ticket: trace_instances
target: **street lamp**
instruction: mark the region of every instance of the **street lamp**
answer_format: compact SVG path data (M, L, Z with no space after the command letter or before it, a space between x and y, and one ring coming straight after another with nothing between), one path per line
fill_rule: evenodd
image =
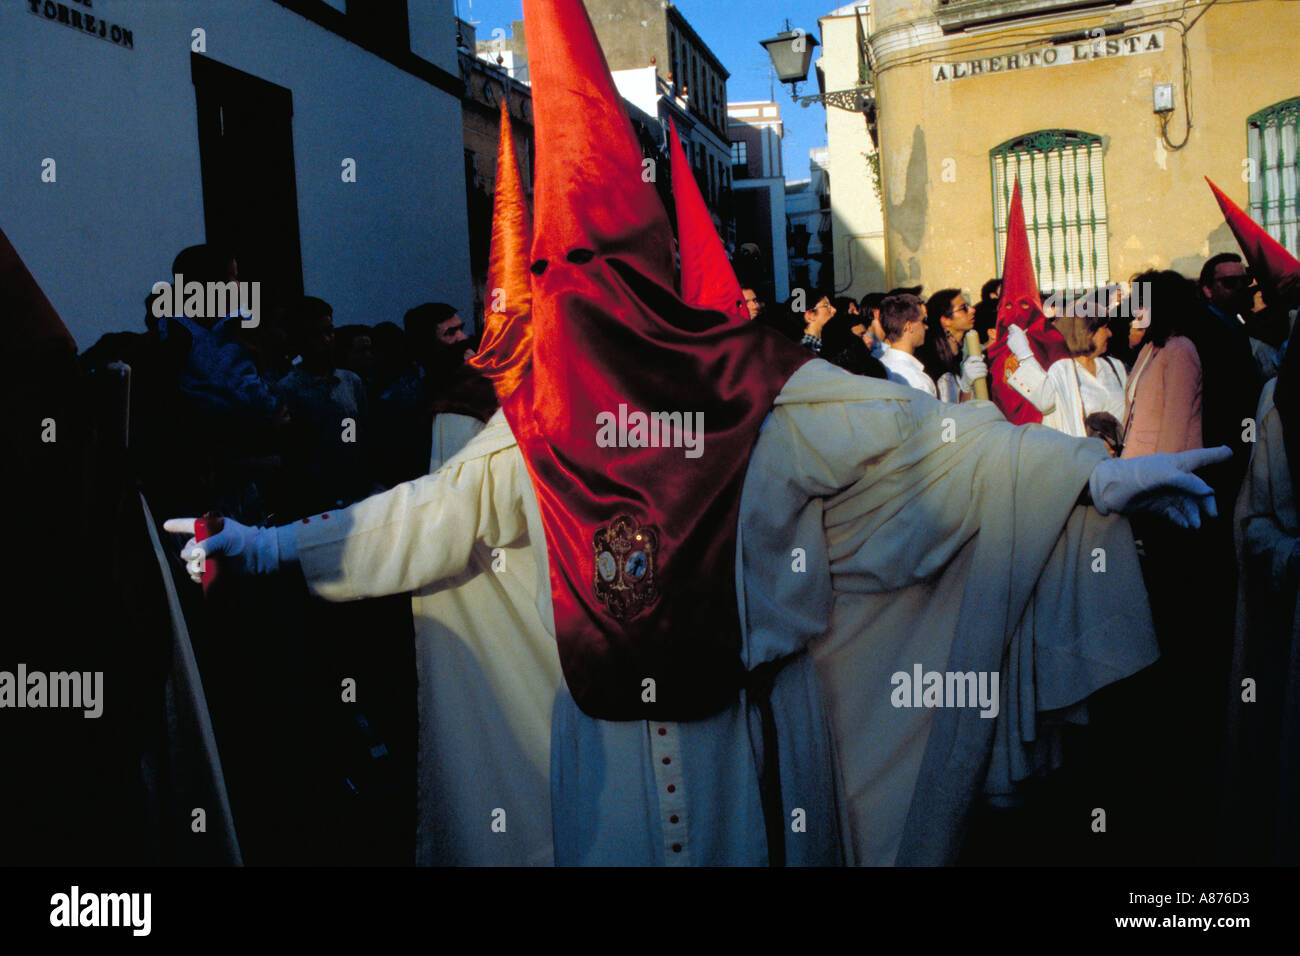
M800 97L797 92L797 85L806 79L813 55L813 48L820 45L815 37L801 30L791 30L787 20L786 31L760 43L767 51L776 74L782 83L790 85L792 99L804 108L816 102L853 112L874 113L875 101L870 86L864 83L853 89Z
M768 40L760 41L761 45L766 49L771 59L778 78L782 83L795 84L805 80L811 62L814 48L819 45L817 39L800 30L791 30L787 30Z

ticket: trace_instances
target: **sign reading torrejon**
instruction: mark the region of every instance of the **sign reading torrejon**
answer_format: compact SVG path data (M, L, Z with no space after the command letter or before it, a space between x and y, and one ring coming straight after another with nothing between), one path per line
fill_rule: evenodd
M1164 47L1163 30L1123 37L1101 38L1085 42L1056 45L1018 53L1005 54L979 59L936 64L932 69L935 83L1021 69L1056 66L1084 61L1162 51Z

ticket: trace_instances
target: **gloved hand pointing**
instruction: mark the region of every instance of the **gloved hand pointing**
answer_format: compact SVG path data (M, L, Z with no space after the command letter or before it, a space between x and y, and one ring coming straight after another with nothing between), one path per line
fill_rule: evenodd
M1158 514L1182 528L1200 528L1202 511L1207 517L1216 517L1217 511L1213 491L1208 484L1192 473L1196 469L1226 461L1232 457L1232 450L1224 446L1176 453L1160 453L1127 459L1106 459L1099 463L1090 477L1089 488L1094 505L1101 514L1116 512L1128 515L1139 513Z
M224 517L222 530L201 542L194 537L195 518L168 519L163 526L167 532L192 535L180 553L181 559L186 562L189 575L196 583L200 582L206 558L220 556L226 559L223 565L239 573L253 575L275 573L283 561L296 559L296 550L292 528L255 528L244 525Z

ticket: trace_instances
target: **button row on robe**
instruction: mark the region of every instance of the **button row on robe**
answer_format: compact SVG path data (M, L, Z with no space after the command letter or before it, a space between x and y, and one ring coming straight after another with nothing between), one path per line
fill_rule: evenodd
M690 861L686 822L686 797L680 768L678 730L677 724L665 722L648 723L652 766L659 796L660 824L664 842L665 860L670 865L688 865Z

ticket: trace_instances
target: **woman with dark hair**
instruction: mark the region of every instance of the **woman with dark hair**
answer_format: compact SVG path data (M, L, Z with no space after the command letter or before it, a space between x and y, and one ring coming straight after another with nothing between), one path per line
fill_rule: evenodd
M978 356L963 357L963 340L966 332L974 327L974 310L959 289L950 288L937 291L925 303L927 322L925 343L917 350L916 357L922 362L926 372L934 381L940 400L946 403L955 404L965 400L972 393L974 379L986 376L986 366Z
M1057 361L1045 372L1034 356L1024 331L1014 324L1007 332L1008 344L1015 360L1007 365L1007 382L1043 413L1043 424L1075 437L1102 437L1116 454L1119 432L1118 423L1124 419L1126 373L1123 365L1106 355L1111 334L1107 316L1103 310L1092 308L1093 298L1086 297L1064 308L1064 313L1053 320L1053 325L1062 335L1070 355Z
M1135 277L1130 305L1136 315L1130 330L1130 344L1143 343L1126 386L1127 415L1125 424L1123 457L1127 458L1159 452L1178 452L1202 447L1202 371L1197 349L1183 331L1184 324L1197 308L1194 285L1177 272L1151 270Z

